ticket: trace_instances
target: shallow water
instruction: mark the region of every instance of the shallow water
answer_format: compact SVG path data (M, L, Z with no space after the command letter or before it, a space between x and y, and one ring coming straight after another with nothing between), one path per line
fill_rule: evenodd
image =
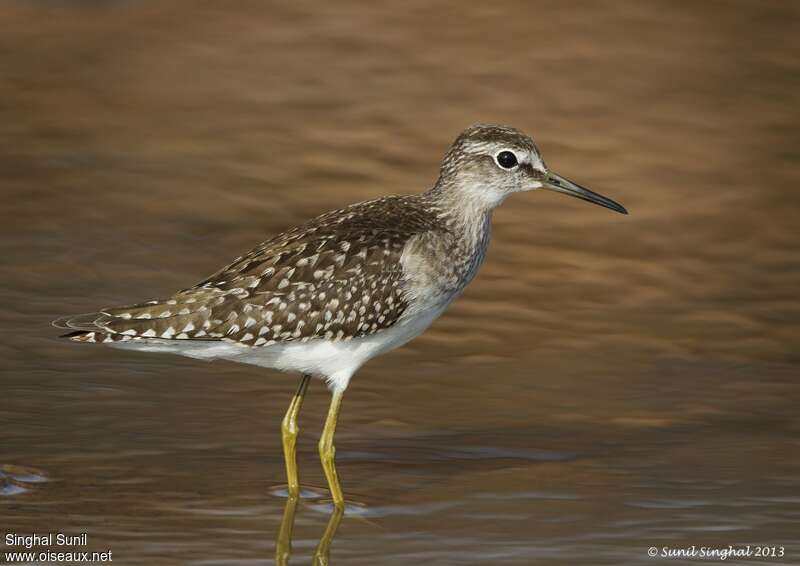
M424 190L435 180L439 158L458 131L474 121L508 122L533 134L551 168L627 205L629 218L551 193L512 197L495 213L493 246L481 272L462 298L420 339L363 367L347 392L337 436L339 472L352 505L330 542L331 564L643 564L649 546L784 545L785 558L727 560L739 564L800 564L800 386L798 376L800 257L797 240L800 129L796 104L800 65L795 41L799 10L792 3L569 3L408 3L284 5L244 2L234 12L185 2L33 3L10 1L0 7L0 170L2 174L0 313L0 532L87 532L89 551L111 550L118 564L271 565L286 504L278 425L297 381L292 376L241 366L127 352L58 341L49 321L61 315L165 295L199 280L265 237L325 210L378 195ZM291 564L308 564L332 516L315 450L329 395L314 382L301 417L300 471L309 493L295 508Z

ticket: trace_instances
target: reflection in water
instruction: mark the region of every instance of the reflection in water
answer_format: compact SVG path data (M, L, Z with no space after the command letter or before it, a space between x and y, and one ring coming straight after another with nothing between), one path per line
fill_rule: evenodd
M291 545L296 509L299 498L298 496L288 495L283 515L279 529L275 547L275 560L276 566L284 566L288 565L291 554Z
M315 550L313 562L314 566L324 566L329 564L330 547L335 535L344 512L342 507L333 505L333 510L319 543Z
M292 545L292 536L299 497L291 494L287 499L275 546L275 566L287 566L291 557ZM341 507L333 505L330 517L313 555L313 566L327 566L330 562L330 548L343 515L344 511Z
M27 492L32 489L35 484L43 483L48 481L46 475L40 470L8 464L0 465L0 496L6 496L19 495Z

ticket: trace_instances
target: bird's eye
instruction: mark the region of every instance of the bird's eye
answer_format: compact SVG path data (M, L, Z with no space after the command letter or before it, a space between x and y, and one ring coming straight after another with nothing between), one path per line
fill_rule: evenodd
M516 155L510 151L501 151L496 157L497 163L502 167L506 169L510 169L516 166L518 162Z

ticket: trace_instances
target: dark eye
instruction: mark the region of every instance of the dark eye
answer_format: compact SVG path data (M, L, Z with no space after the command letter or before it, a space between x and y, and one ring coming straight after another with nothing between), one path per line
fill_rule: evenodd
M510 169L517 165L518 163L516 156L513 152L509 151L501 151L497 156L497 161L500 166L506 169Z

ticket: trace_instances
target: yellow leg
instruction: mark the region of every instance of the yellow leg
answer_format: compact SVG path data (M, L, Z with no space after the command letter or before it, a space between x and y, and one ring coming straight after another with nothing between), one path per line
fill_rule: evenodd
M322 435L319 442L319 450L322 466L330 489L334 504L338 508L344 508L344 501L335 466L335 448L333 440L343 393L338 391L333 393L329 410Z
M304 374L297 390L291 402L282 422L281 429L288 484L289 497L297 497L299 494L299 484L296 461L296 443L299 430L297 423L297 416L300 410L310 379L310 375Z

